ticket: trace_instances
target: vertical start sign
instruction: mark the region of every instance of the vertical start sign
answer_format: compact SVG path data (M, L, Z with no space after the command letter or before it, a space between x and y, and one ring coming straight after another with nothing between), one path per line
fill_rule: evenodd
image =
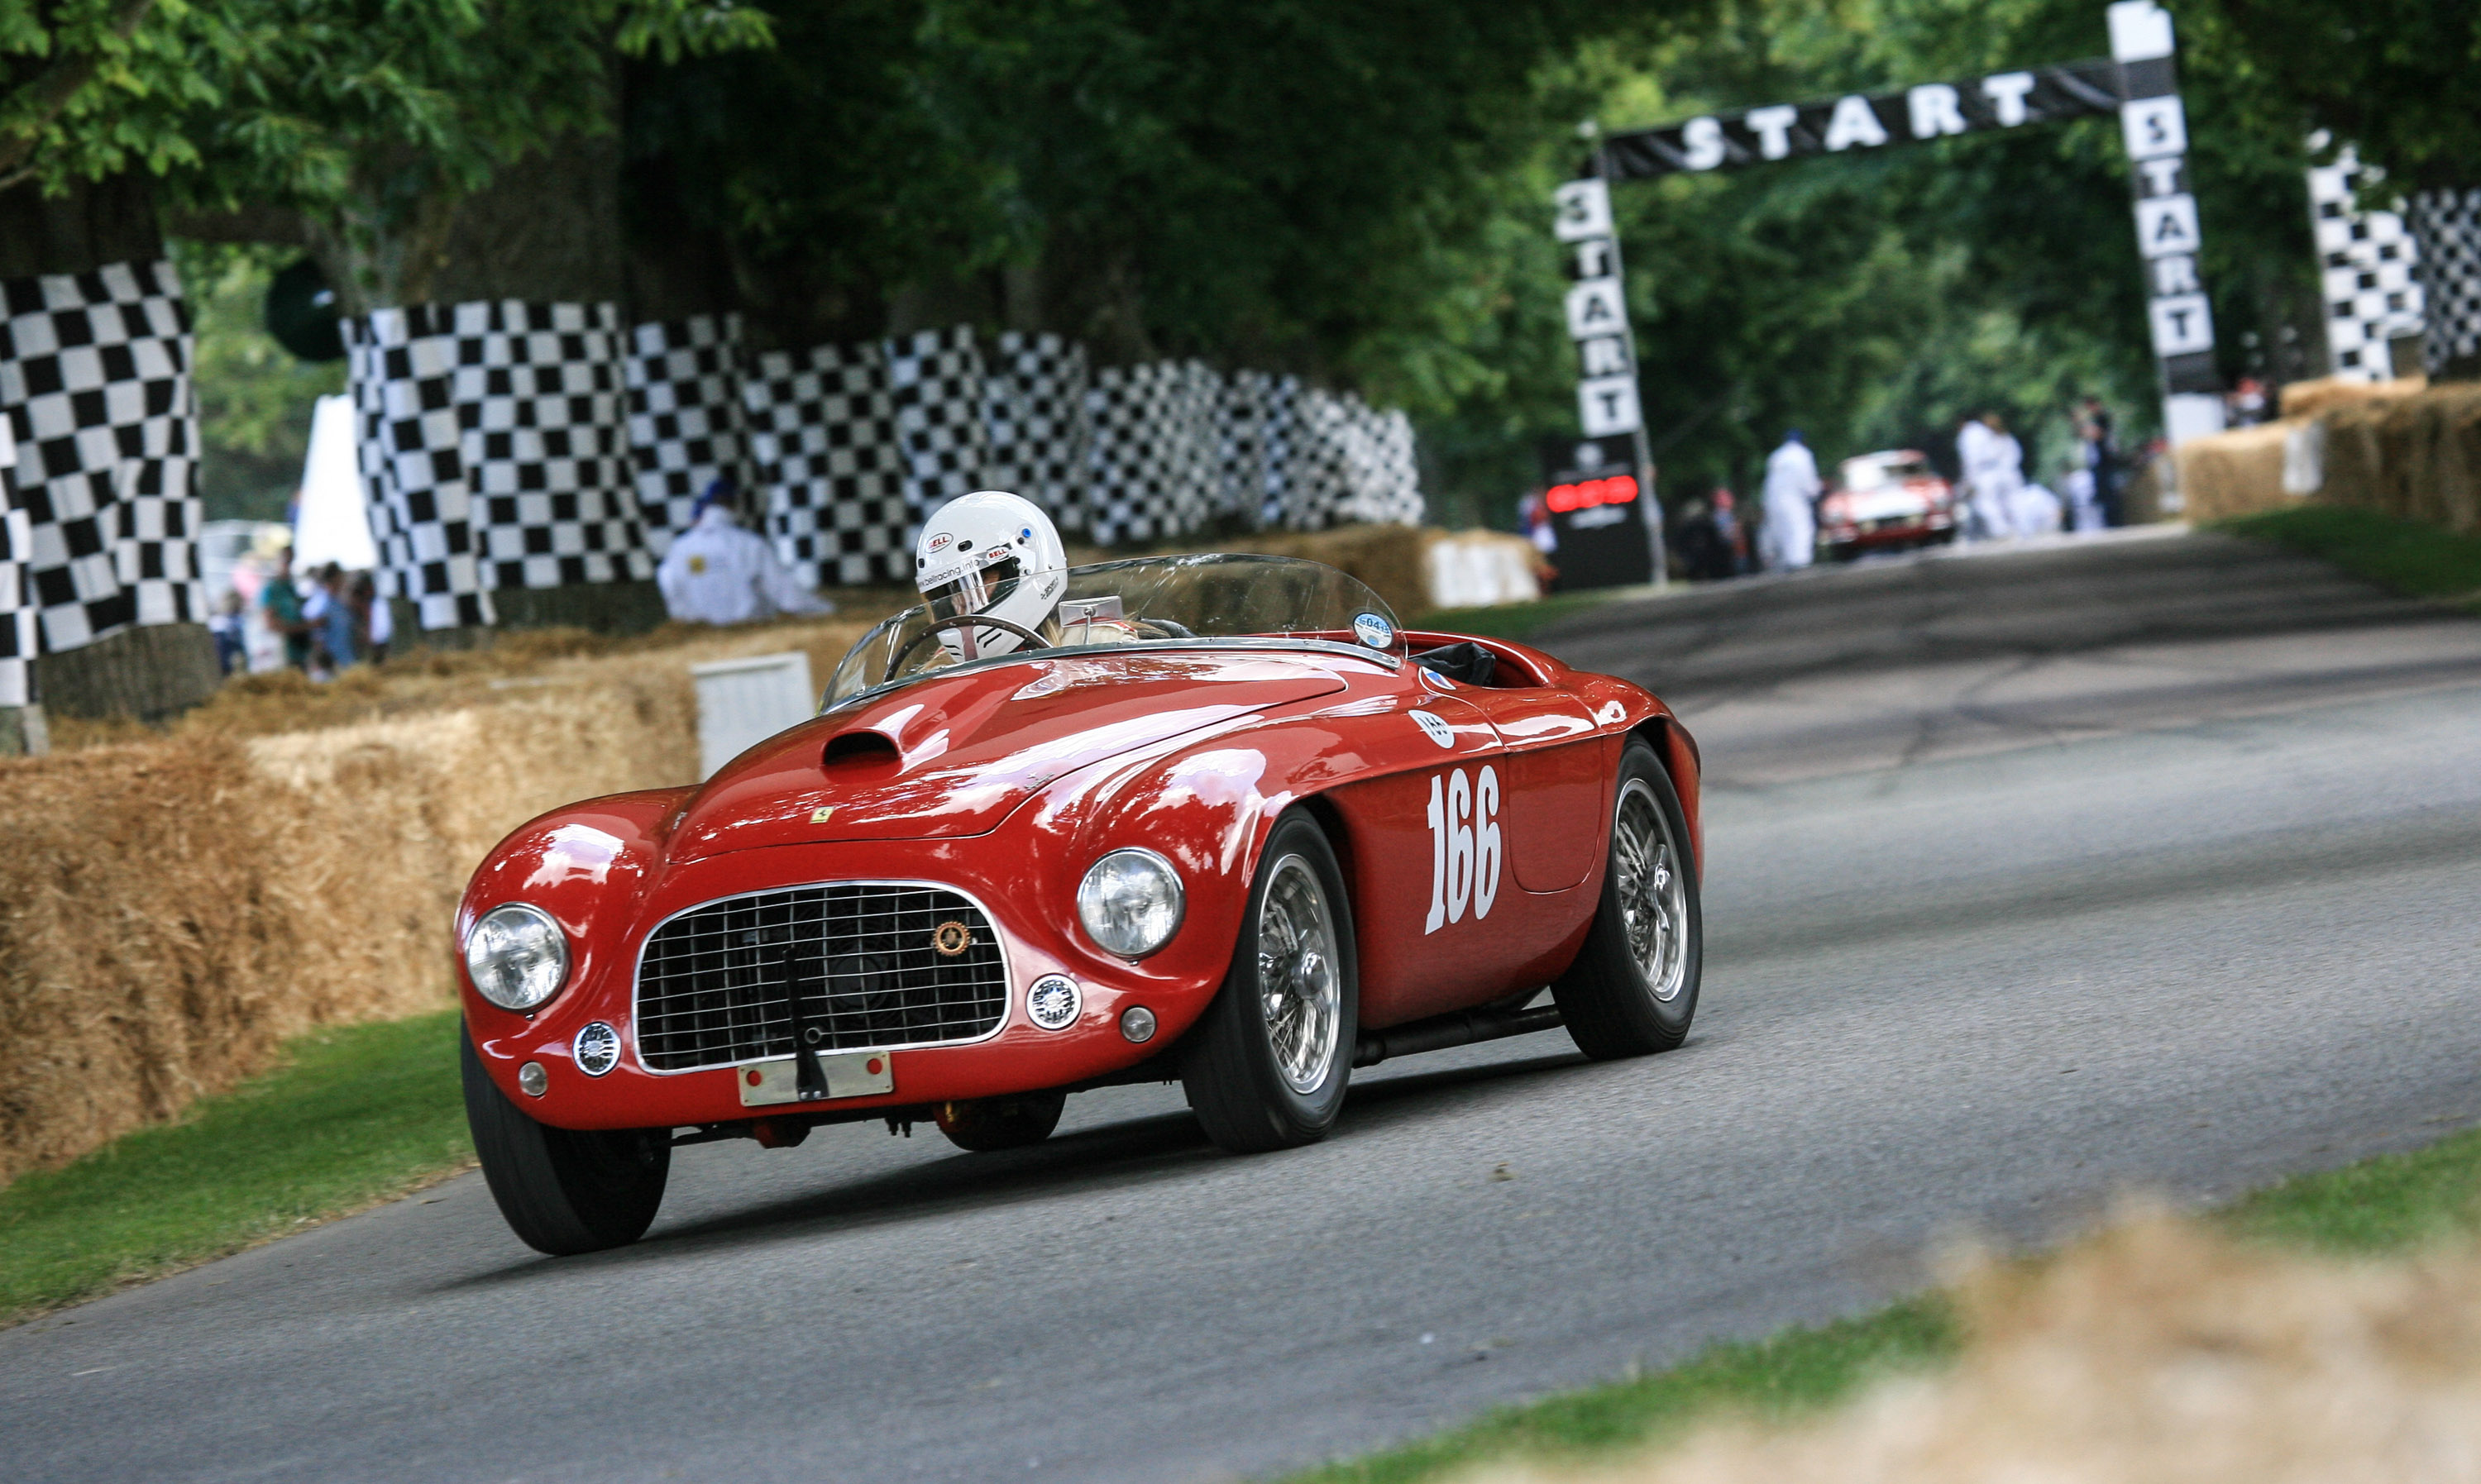
M1568 255L1571 283L1564 299L1565 324L1579 353L1578 406L1584 442L1562 440L1545 452L1546 501L1559 544L1554 559L1565 589L1660 581L1663 567L1659 510L1653 495L1632 337L1628 319L1623 272L1606 180L1592 176L1565 183L1555 191L1554 235Z
M1628 321L1623 278L1606 181L1596 177L1568 182L1557 189L1554 234L1569 254L1572 283L1564 301L1566 325L1580 354L1579 409L1583 433L1592 439L1642 430L1632 340Z

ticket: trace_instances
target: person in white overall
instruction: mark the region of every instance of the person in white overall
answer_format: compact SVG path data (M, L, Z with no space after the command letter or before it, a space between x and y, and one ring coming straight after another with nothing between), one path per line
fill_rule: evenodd
M735 490L729 478L718 478L700 495L692 527L675 538L657 570L657 582L671 618L712 624L736 624L785 614L832 612L834 606L804 587L777 559L768 540L737 524L734 508Z
M1802 570L1814 562L1815 543L1815 503L1822 486L1815 458L1798 429L1788 430L1784 441L1768 457L1763 490L1763 525L1761 536L1762 558L1767 571Z

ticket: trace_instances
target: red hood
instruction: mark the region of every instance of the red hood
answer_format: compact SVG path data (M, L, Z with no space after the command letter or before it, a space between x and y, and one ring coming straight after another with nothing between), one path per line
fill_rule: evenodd
M727 764L692 796L670 841L673 859L691 860L751 847L810 842L962 837L986 833L1049 782L1079 768L1271 707L1338 690L1345 681L1312 658L1185 651L1039 660L920 681L862 706L806 722L768 740Z

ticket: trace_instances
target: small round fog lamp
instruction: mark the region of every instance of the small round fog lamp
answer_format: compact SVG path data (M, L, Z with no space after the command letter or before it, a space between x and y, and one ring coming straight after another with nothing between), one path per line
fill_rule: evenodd
M579 1031L573 1041L573 1056L580 1069L589 1077L598 1078L607 1074L616 1066L620 1054L620 1039L614 1028L600 1021L590 1023Z
M521 1090L530 1097L542 1097L547 1090L548 1077L546 1069L538 1062L529 1061L521 1066L518 1073L518 1080Z
M1120 1028L1125 1039L1132 1043L1142 1044L1152 1039L1157 1030L1157 1018L1151 1010L1143 1006L1132 1006L1124 1011L1120 1018Z
M1052 974L1037 978L1029 988L1027 1002L1029 1017L1037 1026L1047 1030L1061 1030L1074 1024L1080 1013L1082 999L1078 984L1066 976Z

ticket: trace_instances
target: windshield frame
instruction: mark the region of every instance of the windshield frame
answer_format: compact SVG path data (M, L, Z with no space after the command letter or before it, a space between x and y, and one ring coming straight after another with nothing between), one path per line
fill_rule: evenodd
M1320 653L1371 662L1393 672L1401 670L1405 656L1336 640L1277 636L1235 636L1225 637L1132 640L1106 646L1070 645L1016 651L926 670L879 684L838 700L823 692L815 716L823 716L926 681L1039 661L1067 658L1092 660L1126 654L1192 651L1267 650Z
M909 672L843 691L879 671L946 621L933 602L917 602L879 619L835 661L814 714L822 716L936 675L1027 661L1167 650L1261 650L1362 656L1397 670L1411 652L1403 622L1380 594L1350 573L1311 558L1267 553L1188 552L1110 560L1068 568L1058 599L1061 608L1092 598L1110 601L1108 617L1119 618L1124 598L1135 625L1160 624L1149 638L1099 636L1045 623L1038 645L956 663L909 664ZM1260 584L1255 568L1286 575L1271 586ZM1240 593L1230 586L1236 573L1242 579Z

